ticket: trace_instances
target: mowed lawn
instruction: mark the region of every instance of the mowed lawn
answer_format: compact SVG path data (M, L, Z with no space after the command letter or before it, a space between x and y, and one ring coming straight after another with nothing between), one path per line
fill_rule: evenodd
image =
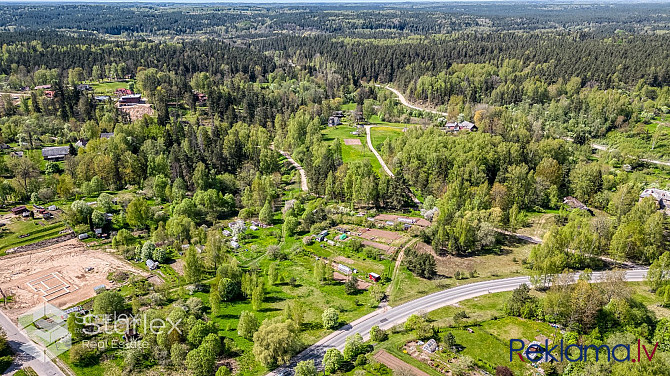
M64 222L49 223L44 220L18 220L14 220L0 230L0 255L4 255L6 251L12 248L33 243L40 241L58 237L61 231L65 229ZM29 234L28 236L22 237L19 236Z
M371 164L373 168L381 174L383 173L381 165L377 159L367 146L367 143L365 133L357 136L350 133L357 129L344 124L337 127L329 127L322 131L324 141L329 142L334 142L335 139L339 139L342 146L342 159L344 163L349 163L357 161L368 160ZM345 145L345 139L359 139L362 145Z
M117 89L122 88L127 88L132 81L109 81L105 82L95 83L90 83L91 87L92 87L95 94L108 95L112 95Z

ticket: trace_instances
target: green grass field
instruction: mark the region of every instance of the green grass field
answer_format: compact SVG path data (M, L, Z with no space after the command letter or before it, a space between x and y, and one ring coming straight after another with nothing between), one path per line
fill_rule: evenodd
M368 160L375 169L381 174L383 173L381 165L375 156L367 147L365 133L363 133L357 136L350 133L357 129L346 125L341 125L337 127L329 127L322 132L324 141L329 142L333 142L336 138L339 139L342 145L342 159L344 163L349 163L361 160ZM362 145L344 145L344 139L359 139Z
M593 142L605 144L620 151L621 155L628 155L665 160L670 160L670 115L664 115L654 119L650 124L631 125L631 129L626 131L616 130L612 130L603 139L595 140Z
M106 95L112 95L117 89L122 88L128 88L131 81L109 81L105 82L93 83L90 84L95 94Z
M41 219L29 220L19 220L13 221L9 224L1 229L0 234L0 255L4 255L7 250L12 248L37 242L61 236L60 231L65 229L64 223L58 222L50 224L46 221ZM30 235L22 238L18 236L28 234Z

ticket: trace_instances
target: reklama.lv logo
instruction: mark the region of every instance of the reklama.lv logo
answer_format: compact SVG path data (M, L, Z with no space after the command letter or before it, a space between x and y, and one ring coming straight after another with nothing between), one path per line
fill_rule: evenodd
M587 361L589 350L593 350L590 355L595 357L596 362L601 357L607 356L607 361L625 362L629 361L633 363L643 361L643 355L651 362L658 347L658 341L654 346L650 353L644 344L638 339L637 344L637 354L633 353L633 357L631 359L631 345L621 344L617 344L611 348L607 345L595 346L597 345L590 345L584 346L576 344L571 344L565 347L562 339L559 343L551 347L548 338L544 344L536 342L529 343L527 347L522 339L511 339L509 345L510 354L508 359L511 363L514 359L514 353L523 363L527 360L533 363L542 362L561 362L566 359L569 362Z

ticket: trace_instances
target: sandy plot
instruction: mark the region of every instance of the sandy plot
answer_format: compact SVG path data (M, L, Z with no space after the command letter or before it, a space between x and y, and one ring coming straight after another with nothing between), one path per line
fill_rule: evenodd
M397 241L405 239L405 236L399 233L385 230L371 228L367 229L364 228L359 230L360 232L360 237L377 242L389 244L393 243Z
M344 139L344 144L347 145L362 145L361 140L359 139Z
M372 247L381 250L387 254L393 254L397 248L387 244L378 243L373 241L367 240L363 240L361 243L366 246Z
M359 278L357 282L357 288L360 290L366 290L373 284L366 281ZM338 272L333 272L333 278L335 281L344 283L350 278Z
M128 113L131 121L134 121L142 118L145 114L150 116L154 114L154 110L152 108L150 104L138 104L131 106L119 106L118 108L120 111Z
M342 256L337 256L333 258L333 260L339 263L350 264L348 265L353 265L355 261L353 259Z
M15 318L32 308L46 302L60 308L65 308L95 296L94 287L104 285L109 288L114 286L106 277L112 272L121 270L147 277L147 274L109 253L98 250L87 249L82 243L75 239L71 239L36 251L31 251L0 258L0 286L6 294L13 296L13 302L7 307L9 316Z

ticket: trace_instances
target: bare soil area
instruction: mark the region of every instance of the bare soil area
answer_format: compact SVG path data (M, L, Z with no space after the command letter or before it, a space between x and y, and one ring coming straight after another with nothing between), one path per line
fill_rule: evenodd
M429 374L409 364L387 352L385 350L381 350L374 355L375 360L385 365L394 371L408 370L412 374L416 376L430 376Z
M95 296L94 287L105 285L108 289L116 286L106 278L110 273L116 271L123 271L148 277L149 274L136 268L112 254L101 250L87 249L79 240L72 239L37 250L0 258L0 287L7 294L12 296L13 300L8 306L6 312L10 318L15 319L30 309L46 302L62 309L69 307Z

